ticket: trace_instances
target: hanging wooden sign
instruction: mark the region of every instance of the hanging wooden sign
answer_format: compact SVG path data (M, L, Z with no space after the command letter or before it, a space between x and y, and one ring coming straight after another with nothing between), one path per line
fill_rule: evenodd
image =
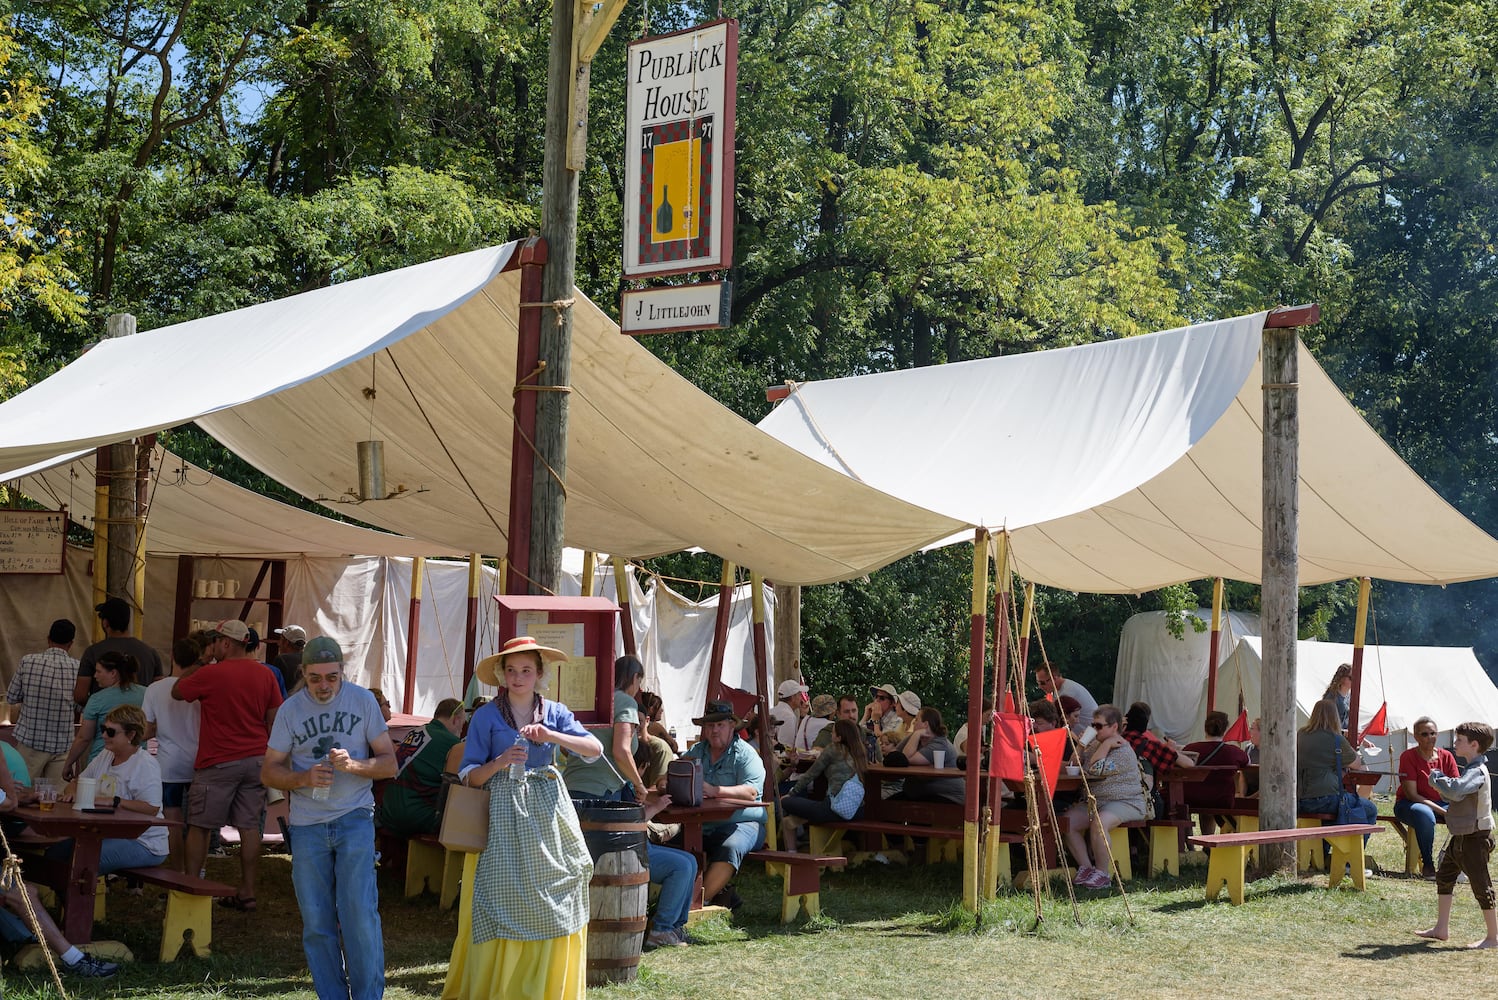
M629 46L628 56L623 274L628 278L721 269L731 266L734 175L734 126L737 62L737 21L725 19L673 34L638 40Z
M0 509L0 574L60 574L64 572L64 564L68 519L66 507L58 511L43 511L12 509Z
M731 282L719 281L627 291L622 294L620 332L631 335L672 332L726 327L729 323L731 300Z

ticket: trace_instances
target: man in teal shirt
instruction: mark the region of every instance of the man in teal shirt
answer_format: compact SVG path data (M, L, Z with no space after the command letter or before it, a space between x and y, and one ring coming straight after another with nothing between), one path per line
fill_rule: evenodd
M735 730L738 723L730 701L709 700L703 716L692 721L700 727L702 738L682 756L688 758L702 761L704 798L761 799L765 778L764 765L755 749L739 738ZM766 817L764 807L741 808L722 821L703 825L703 835L708 864L703 877L704 899L710 900L722 893L720 904L735 908L739 897L727 885L747 854L759 848L765 841Z

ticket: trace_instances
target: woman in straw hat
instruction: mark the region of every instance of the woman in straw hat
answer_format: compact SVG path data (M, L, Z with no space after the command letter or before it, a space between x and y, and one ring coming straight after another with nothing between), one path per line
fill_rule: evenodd
M479 661L474 672L481 682L502 688L496 698L472 714L460 776L463 784L486 787L490 794L487 848L465 860L458 932L443 993L443 998L515 998L519 1000L582 1000L585 991L586 931L589 915L587 887L593 868L574 810L554 761L557 746L583 758L598 758L603 749L562 704L544 698L536 691L546 664L566 661L566 654L522 635L506 642L499 653ZM525 770L518 781L510 776L513 764Z

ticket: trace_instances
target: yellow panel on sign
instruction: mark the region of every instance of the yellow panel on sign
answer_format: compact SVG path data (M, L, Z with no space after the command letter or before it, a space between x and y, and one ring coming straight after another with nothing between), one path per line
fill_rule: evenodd
M552 685L555 698L574 712L591 711L595 708L597 675L595 657L575 657L562 664L549 667L555 674Z
M693 139L660 144L654 146L652 168L652 206L652 242L661 242L697 238L701 211L699 186L697 178L701 154L701 139Z

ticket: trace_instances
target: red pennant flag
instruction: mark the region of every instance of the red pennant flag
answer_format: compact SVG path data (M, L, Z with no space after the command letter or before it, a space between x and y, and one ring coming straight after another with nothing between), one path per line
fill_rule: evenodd
M1021 780L1024 775L1023 748L1027 722L1020 714L995 712L993 736L991 747L990 772L1002 779Z
M1384 702L1363 731L1360 737L1360 743L1369 736L1388 736L1387 721L1387 703Z
M1248 718L1245 711L1240 711L1240 715L1222 736L1222 740L1228 742L1247 742L1250 738Z
M1006 690L1004 697L1002 711L1008 714L1015 714L1017 711L1012 693Z
M1031 735L1028 739L1029 744L1039 751L1041 767L1041 776L1045 784L1047 797L1054 795L1057 780L1059 776L1066 744L1070 734L1065 726L1057 729Z

